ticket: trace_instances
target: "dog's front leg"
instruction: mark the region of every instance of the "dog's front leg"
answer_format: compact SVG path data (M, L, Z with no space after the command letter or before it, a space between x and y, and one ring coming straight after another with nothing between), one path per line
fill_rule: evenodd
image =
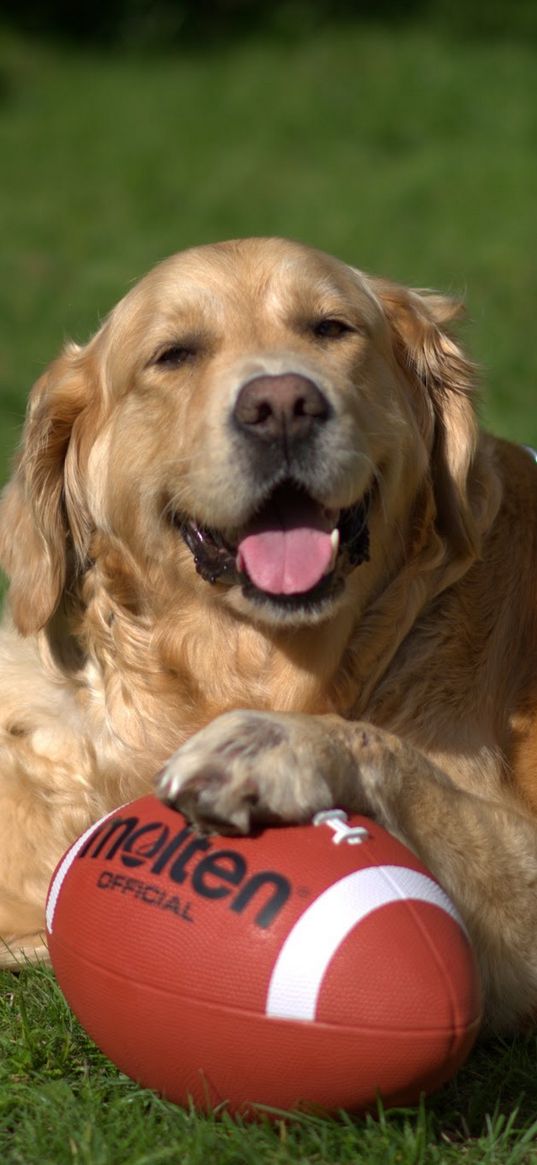
M372 816L407 843L424 861L455 902L464 917L477 952L483 981L488 1026L504 1031L537 1014L537 824L499 790L492 800L458 788L451 779L411 745L369 724L347 722L336 716L312 716L239 711L223 715L195 736L174 755L159 778L158 794L184 812L201 829L243 833L262 823L307 821L319 810L335 806Z

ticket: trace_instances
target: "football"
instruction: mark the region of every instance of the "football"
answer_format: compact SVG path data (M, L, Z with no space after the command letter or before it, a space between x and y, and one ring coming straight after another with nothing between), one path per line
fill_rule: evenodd
M270 828L252 837L203 836L193 830L179 813L148 795L108 815L79 838L60 861L50 884L46 913L49 950L57 979L75 1015L102 1051L125 1073L174 1102L208 1111L223 1107L250 1117L260 1111L300 1108L359 1111L374 1107L380 1095L385 1105L412 1103L450 1078L466 1058L480 1024L480 989L473 953L463 923L448 897L409 849L369 819L334 811L318 815L310 825Z

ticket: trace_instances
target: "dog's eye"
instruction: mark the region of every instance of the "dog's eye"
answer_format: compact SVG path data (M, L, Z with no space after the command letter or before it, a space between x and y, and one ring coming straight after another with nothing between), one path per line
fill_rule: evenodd
M196 352L193 348L186 347L179 345L171 345L157 353L152 362L154 365L167 368L176 368L184 364L195 356Z
M322 339L338 339L344 335L355 330L344 321L336 318L325 318L316 322L313 326L313 331L315 336Z

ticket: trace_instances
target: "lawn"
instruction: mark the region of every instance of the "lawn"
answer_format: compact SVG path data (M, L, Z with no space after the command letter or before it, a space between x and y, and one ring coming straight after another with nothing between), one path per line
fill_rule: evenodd
M376 1114L368 1118L305 1116L247 1125L238 1120L203 1118L175 1107L135 1085L110 1066L79 1029L49 971L35 968L15 978L5 972L0 977L0 1155L6 1165L227 1165L293 1165L296 1161L316 1165L461 1165L526 1165L537 1160L537 1039L533 1036L517 1042L505 1041L477 1050L452 1084L418 1108Z
M68 335L82 341L130 284L160 257L190 244L239 235L280 233L313 243L367 269L418 286L433 286L464 296L468 309L465 340L483 367L485 421L508 438L537 444L537 351L533 336L537 281L534 238L537 197L537 47L528 36L451 36L446 25L346 20L296 34L234 36L204 49L201 43L146 52L121 46L83 47L29 39L6 27L0 43L0 214L4 275L0 285L0 462L6 475L30 385ZM479 1047L453 1084L418 1109L361 1119L304 1118L245 1128L227 1118L217 1121L182 1112L139 1088L112 1069L81 1033L47 970L0 976L0 1153L4 1161L25 1165L105 1165L314 1163L320 1165L456 1162L537 1163L537 1037Z

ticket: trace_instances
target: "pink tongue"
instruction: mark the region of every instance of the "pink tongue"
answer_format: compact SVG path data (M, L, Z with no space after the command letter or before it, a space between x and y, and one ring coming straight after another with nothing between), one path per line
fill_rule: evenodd
M239 570L245 571L256 587L270 594L292 594L305 593L317 585L327 571L332 555L332 545L327 520L323 518L320 510L311 500L294 496L287 500L282 494L282 500L272 505L250 527L251 531L239 542L236 566Z

